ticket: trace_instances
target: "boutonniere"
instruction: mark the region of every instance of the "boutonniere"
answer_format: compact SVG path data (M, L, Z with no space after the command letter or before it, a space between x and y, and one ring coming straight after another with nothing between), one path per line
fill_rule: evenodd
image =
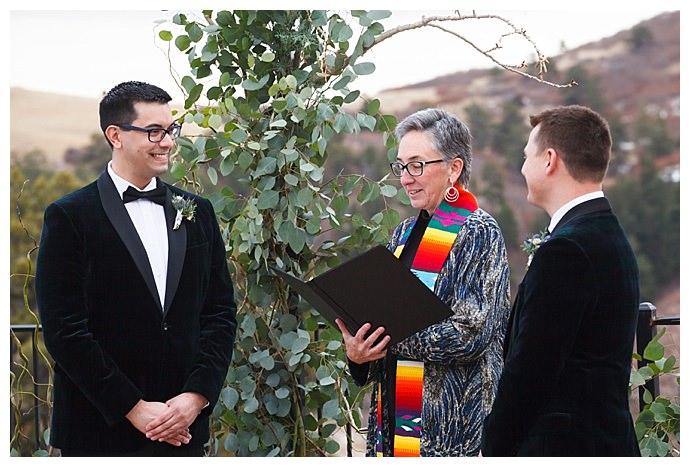
M181 222L183 218L189 221L194 221L194 218L196 206L195 202L191 199L185 198L180 195L173 195L172 200L172 205L177 211L175 220L173 230L177 230L180 226Z
M549 239L548 230L545 229L537 233L526 239L523 243L521 248L529 255L525 269L528 270L534 255L539 247Z

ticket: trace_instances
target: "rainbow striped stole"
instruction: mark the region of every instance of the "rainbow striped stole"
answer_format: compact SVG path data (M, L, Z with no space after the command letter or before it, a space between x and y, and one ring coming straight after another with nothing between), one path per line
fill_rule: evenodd
M478 207L476 198L461 185L455 185L461 195L451 204L444 199L431 218L424 232L410 269L429 289L434 290L438 276L465 221ZM395 374L389 376L395 380L395 400L394 404L395 416L395 430L393 434L392 454L396 457L419 457L422 428L422 392L424 377L424 363L410 360L398 359L394 368ZM378 420L376 450L376 456L383 456L383 425L381 393L381 384L378 384ZM403 234L399 244L394 253L399 258L417 222L415 220Z
M454 203L448 203L445 199L434 213L425 230L412 263L411 271L428 287L433 291L440 271L448 256L458 234L468 216L479 207L476 198L462 186L455 185L461 195ZM423 362L398 359L395 368L395 391L395 430L393 436L393 457L420 457L422 395L424 366ZM381 384L376 386L378 391L378 427L376 449L378 457L383 455ZM394 253L399 259L416 222L408 227Z
M423 376L424 366L422 362L401 359L397 361L396 369L395 416L395 428L393 448L394 457L420 457L421 419Z
M434 213L424 234L412 264L411 271L433 291L439 273L448 256L454 242L467 217L478 207L476 198L462 186L456 186L461 196L452 204L444 200ZM414 226L414 222L402 236L401 241L394 253L399 258Z

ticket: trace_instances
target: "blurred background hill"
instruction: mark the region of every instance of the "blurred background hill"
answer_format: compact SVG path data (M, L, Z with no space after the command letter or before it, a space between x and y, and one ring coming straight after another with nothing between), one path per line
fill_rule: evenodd
M546 80L563 84L575 80L579 86L562 90L498 69L481 69L455 73L370 96L381 100L381 112L395 114L399 119L418 109L437 106L454 112L468 123L474 138L471 190L480 197L480 205L496 217L506 237L511 263L513 292L523 274L526 257L519 244L530 234L549 225L546 215L526 202L526 188L520 172L523 148L529 131L528 116L547 107L563 104L584 104L600 112L609 120L614 138L613 159L604 187L636 249L642 275L643 300L655 303L661 315L679 315L680 239L680 12L664 13L604 39L551 56ZM26 269L26 253L33 243L27 232L39 239L43 210L49 202L96 177L111 155L98 126L98 100L10 88L11 208L11 271L19 273ZM329 146L329 171L367 174L370 178L380 178L388 174L388 162L380 135L364 132L340 137ZM22 281L18 275L11 280L13 310L22 308L21 291ZM16 203L21 207L23 227L14 214ZM407 206L399 206L404 216L413 214Z

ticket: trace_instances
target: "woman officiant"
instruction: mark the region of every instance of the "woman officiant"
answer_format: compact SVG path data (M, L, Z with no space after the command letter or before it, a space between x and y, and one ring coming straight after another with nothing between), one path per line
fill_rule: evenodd
M426 109L412 114L398 124L395 131L399 142L397 159L391 166L392 174L398 177L418 215L405 220L394 230L388 248L453 311L453 316L421 330L390 348L388 336L376 343L380 336L385 336L385 329L370 330L367 323L352 336L340 320L338 325L343 335L351 374L358 385L373 383L367 438L367 456L475 456L479 454L482 423L491 408L502 367L502 345L510 312L509 273L505 245L500 229L493 218L479 207L476 198L466 188L470 177L471 155L471 136L467 127L451 113L438 109Z

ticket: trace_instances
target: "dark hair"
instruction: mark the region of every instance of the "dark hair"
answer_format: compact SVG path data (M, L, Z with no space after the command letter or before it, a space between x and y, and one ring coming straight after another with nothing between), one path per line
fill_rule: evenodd
M533 128L539 125L539 129L536 139L540 152L550 147L558 151L570 175L577 181L588 181L600 183L606 175L610 158L612 142L608 123L601 115L589 108L577 105L569 105L546 110L536 115L530 116L530 123Z
M442 109L432 108L418 111L408 116L395 127L395 134L399 142L409 131L422 131L427 133L431 140L432 146L442 157L447 162L459 157L463 162L463 169L459 179L460 184L467 185L470 179L472 154L471 153L471 134L467 126L454 115Z
M147 83L136 81L129 81L118 84L114 87L104 96L99 105L100 126L104 134L106 130L110 125L119 124L131 124L137 117L134 104L140 102L155 102L163 104L170 102L172 99L166 91L156 86Z

